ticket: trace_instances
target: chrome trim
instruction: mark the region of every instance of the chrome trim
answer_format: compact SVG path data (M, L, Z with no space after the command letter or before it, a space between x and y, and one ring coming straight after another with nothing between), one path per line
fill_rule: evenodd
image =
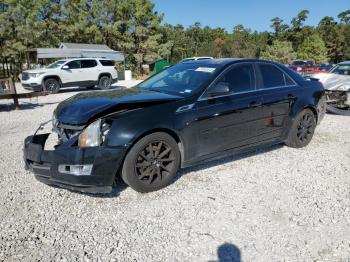
M194 102L193 104L189 104L184 106L179 107L176 111L176 113L186 112L187 111L192 110L195 104Z

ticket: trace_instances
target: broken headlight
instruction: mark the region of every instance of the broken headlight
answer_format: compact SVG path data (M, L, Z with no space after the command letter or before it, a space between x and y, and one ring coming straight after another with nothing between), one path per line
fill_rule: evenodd
M110 126L111 125L104 120L100 119L98 119L86 127L79 136L78 142L78 146L82 148L99 146L104 142L105 138L109 131Z

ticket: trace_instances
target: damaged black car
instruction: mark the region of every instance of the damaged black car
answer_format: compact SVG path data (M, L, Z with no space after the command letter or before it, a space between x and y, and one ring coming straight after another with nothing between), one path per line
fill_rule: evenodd
M282 65L268 61L240 59L209 59L209 60L185 62L171 67L149 78L134 88L80 93L60 103L54 111L52 122L52 132L44 133L39 128L35 134L26 138L24 146L24 158L26 167L33 172L38 181L72 190L94 193L109 193L118 174L131 187L140 192L148 192L158 190L170 184L174 179L179 168L190 166L200 162L281 143L297 148L306 146L311 140L317 124L322 120L325 112L324 89L318 81L306 79ZM46 148L47 139L52 136L58 137L52 150Z

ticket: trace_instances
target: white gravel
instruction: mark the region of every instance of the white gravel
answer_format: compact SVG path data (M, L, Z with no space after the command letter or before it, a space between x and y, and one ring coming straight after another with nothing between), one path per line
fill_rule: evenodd
M21 100L22 111L13 110L12 100L0 100L0 261L215 261L321 261L350 261L350 117L328 115L317 129L313 140L308 147L296 150L284 146L209 163L181 171L177 181L165 189L154 193L140 194L119 184L111 195L103 196L85 195L47 186L36 181L31 173L24 170L22 159L22 147L24 138L33 133L38 124L50 118L57 103L77 92L65 92L31 100Z

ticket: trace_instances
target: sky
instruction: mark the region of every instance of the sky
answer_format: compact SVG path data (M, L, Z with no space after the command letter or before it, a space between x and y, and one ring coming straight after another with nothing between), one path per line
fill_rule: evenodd
M336 18L340 12L350 9L350 0L257 0L153 0L155 6L155 10L164 14L164 18L163 23L169 23L174 25L181 24L187 27L198 21L204 26L208 25L211 27L223 27L230 33L235 25L241 24L253 30L262 31L266 30L271 31L271 19L277 16L283 19L285 23L290 23L290 20L298 14L301 10L306 9L310 11L309 17L306 24L315 26L325 16L332 16Z

